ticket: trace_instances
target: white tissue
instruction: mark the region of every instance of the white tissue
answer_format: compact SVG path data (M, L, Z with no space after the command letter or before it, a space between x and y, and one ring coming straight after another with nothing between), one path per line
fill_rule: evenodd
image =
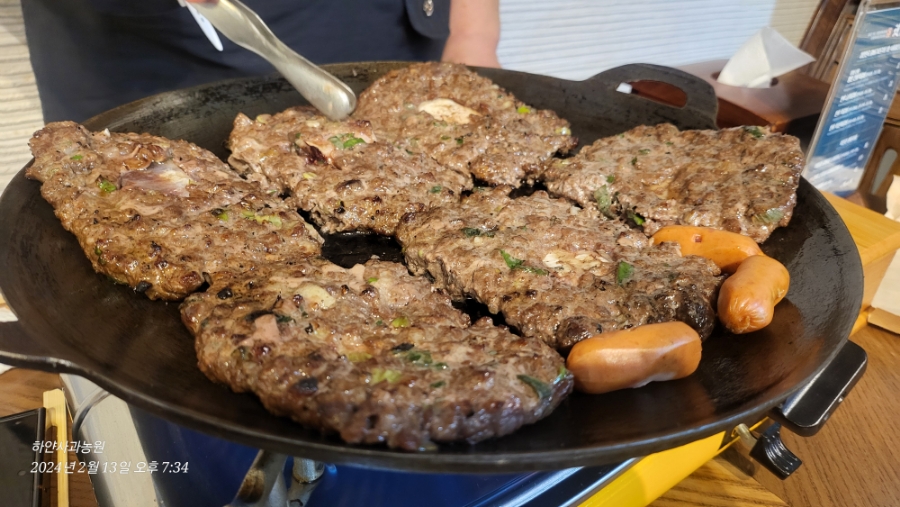
M769 88L772 79L816 60L812 56L796 48L775 30L769 27L764 27L746 42L727 63L720 73L718 80L722 84L752 88Z

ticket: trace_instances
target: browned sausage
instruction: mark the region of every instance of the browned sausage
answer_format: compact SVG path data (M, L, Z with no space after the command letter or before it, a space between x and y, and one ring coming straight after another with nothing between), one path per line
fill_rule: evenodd
M692 226L673 225L662 228L650 238L654 244L665 242L676 242L680 244L682 256L694 255L703 257L713 261L722 271L733 273L737 270L741 262L749 256L764 255L757 243L749 237L736 233L712 228Z
M701 355L701 341L699 335L689 326L681 322L668 322L656 324L649 324L630 329L599 334L579 342L570 351L566 366L574 375L576 389L589 393L596 394L632 387L640 387L652 381L662 381L685 377L696 371Z
M763 255L748 257L733 275L726 280L721 287L718 299L719 320L733 333L742 334L762 329L770 323L774 314L774 307L789 292L790 276L786 268L779 261Z

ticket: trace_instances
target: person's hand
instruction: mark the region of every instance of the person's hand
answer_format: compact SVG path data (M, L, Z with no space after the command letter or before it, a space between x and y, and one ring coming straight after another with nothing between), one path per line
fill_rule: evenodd
M500 67L496 52L500 34L499 0L451 0L450 23L450 35L447 40L442 55L442 61L485 67Z

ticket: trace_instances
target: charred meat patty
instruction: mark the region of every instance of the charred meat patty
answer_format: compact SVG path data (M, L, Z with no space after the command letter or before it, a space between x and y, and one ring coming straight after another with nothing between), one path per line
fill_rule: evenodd
M669 123L655 126L641 126L619 135L601 139L583 149L574 157L555 161L542 177L550 193L569 198L586 207L595 207L608 216L621 216L641 226L649 236L664 226L676 224L711 227L744 234L762 243L776 227L788 225L796 202L796 192L804 159L797 139L791 136L771 133L760 127L742 127L719 130L696 130L680 131Z
M268 195L256 184L245 181L212 154L192 144L144 134L92 133L72 122L50 123L35 134L30 143L35 159L25 174L42 182L41 194L54 208L64 227L76 236L95 270L147 294L150 298L179 299L192 292L219 272L251 270L270 263L287 263L320 252L321 237L292 208L287 206L276 196Z
M699 257L681 257L677 244L650 245L646 235L620 221L604 219L595 208L581 209L565 199L551 199L544 191L515 199L508 198L509 186L475 191L459 205L406 216L397 233L409 267L416 274L430 273L438 287L445 288L453 298L474 297L486 305L491 313L502 313L507 323L517 328L523 336L536 337L557 348L566 349L588 336L650 323L678 320L688 323L704 338L711 333L715 323L713 300L721 279L714 263Z
M467 316L452 307L448 296L423 278L410 276L403 265L374 261L347 270L319 258L287 266L271 266L256 273L235 274L231 280L220 278L208 291L189 296L181 306L183 321L195 336L200 367L206 375L239 391L253 391L270 411L290 417L307 426L338 434L349 443L385 443L391 447L413 450L428 448L432 442L463 440L474 442L511 432L546 415L571 391L573 382L560 355L540 341L514 335L485 318L471 325Z
M287 202L310 213L311 218L327 233L355 230L371 231L386 235L393 234L400 217L409 212L416 212L457 202L462 191L473 187L467 172L441 166L427 155L413 153L376 139L367 121L351 120L339 122L329 120L310 108L298 107L273 115L260 115L254 121L242 114L238 115L228 143L232 152L228 161L250 179L260 181L263 186L288 195Z
M568 153L578 142L572 137L568 122L549 110L539 110L523 103L491 81L457 64L432 62L417 64L390 72L377 80L361 94L354 118L370 121L377 137L414 153L425 153L445 166L472 174L476 178L492 184L506 184L516 186L540 172L545 164L557 153Z

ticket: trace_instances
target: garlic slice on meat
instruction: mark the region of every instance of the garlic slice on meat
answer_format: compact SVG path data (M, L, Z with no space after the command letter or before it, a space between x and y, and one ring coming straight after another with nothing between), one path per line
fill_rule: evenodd
M422 111L426 112L438 120L456 124L468 124L472 115L481 116L476 111L447 98L439 98L437 99L421 102L418 106L418 111Z
M612 261L597 253L584 252L576 254L562 250L553 250L545 255L542 262L545 266L558 272L566 273L576 270L582 272L586 271L599 275L604 274L610 270L610 264Z
M146 169L123 172L119 178L119 189L137 188L146 192L153 191L176 197L189 197L189 192L185 189L191 182L190 177L179 167L170 160L162 163L152 162Z
M559 268L563 265L560 260L559 255L553 252L549 252L542 260L542 263L547 267L551 269L555 269Z
M311 307L323 310L327 309L333 306L336 301L334 297L329 294L325 288L313 283L308 282L302 284L297 291Z

